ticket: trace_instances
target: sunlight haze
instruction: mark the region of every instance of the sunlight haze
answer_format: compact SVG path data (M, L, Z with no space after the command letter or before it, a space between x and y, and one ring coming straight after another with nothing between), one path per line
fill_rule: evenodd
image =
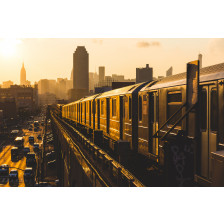
M89 54L89 72L98 72L98 66L105 66L105 71L106 75L118 74L123 75L127 78L135 78L136 68L143 67L147 64L153 68L153 77L164 76L169 68L173 65L173 74L175 74L186 71L186 63L197 59L199 53L203 54L202 63L203 67L223 62L223 57L224 39L218 39L196 38L192 39L172 38L157 39L133 38L94 39L88 38L77 39L67 38L34 38L30 39L0 39L0 84L4 81L10 80L19 85L20 71L23 61L25 66L27 74L27 78L32 84L36 81L43 79L70 78L73 62L73 54L77 46L85 46Z

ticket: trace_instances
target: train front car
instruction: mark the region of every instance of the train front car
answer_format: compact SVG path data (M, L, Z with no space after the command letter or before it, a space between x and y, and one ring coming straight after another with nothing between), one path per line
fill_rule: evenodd
M142 103L142 116L139 117L139 138L138 140L140 153L151 157L163 166L165 157L164 150L164 141L177 135L180 130L186 131L189 138L194 140L196 136L196 129L199 129L198 146L193 146L195 154L195 178L198 183L205 186L211 185L215 170L212 169L212 154L224 149L224 119L223 115L224 107L224 89L223 85L224 81L224 63L207 67L200 69L199 94L199 108L188 115L188 129L187 127L186 118L179 122L171 132L166 137L166 139L161 140L161 137L165 135L175 123L179 119L185 115L186 111L186 106L184 106L186 102L186 73L177 74L163 79L151 86L147 87L139 93L139 97L141 97L139 107ZM148 113L145 114L149 118L144 117L144 97L147 99L148 109ZM193 125L195 120L195 113L198 113L199 120L198 123L199 127ZM148 133L145 137L145 132L142 127L143 125L148 127ZM147 143L146 145L143 140Z
M64 104L57 104L56 107L56 113L61 119L62 117L62 106L63 108Z

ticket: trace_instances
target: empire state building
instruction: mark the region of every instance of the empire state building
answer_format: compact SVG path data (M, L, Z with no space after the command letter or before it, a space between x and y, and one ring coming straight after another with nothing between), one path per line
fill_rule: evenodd
M23 63L20 73L20 85L26 85L26 69L25 71L24 63Z

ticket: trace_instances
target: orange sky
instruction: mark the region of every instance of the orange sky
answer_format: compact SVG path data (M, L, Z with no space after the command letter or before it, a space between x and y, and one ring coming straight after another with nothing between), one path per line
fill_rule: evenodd
M11 80L19 85L20 70L23 60L27 73L27 79L33 82L44 78L53 79L70 77L72 66L72 61L73 53L77 46L85 46L89 54L89 72L98 71L98 66L105 66L106 70L106 75L117 74L123 75L127 78L135 78L135 73L136 67L143 67L147 64L154 69L154 76L165 75L166 70L173 65L174 74L185 71L187 62L197 59L199 52L203 55L202 67L223 62L224 43L224 39L220 39L196 38L192 39L176 38L152 39L138 38L111 38L97 39L85 38L81 39L63 38L32 38L28 39L0 39L0 84L4 81Z

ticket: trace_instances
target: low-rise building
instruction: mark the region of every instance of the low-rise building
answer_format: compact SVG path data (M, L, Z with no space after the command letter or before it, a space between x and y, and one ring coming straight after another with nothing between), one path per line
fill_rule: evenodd
M38 93L37 86L33 87L29 86L30 87L23 86L13 85L9 88L4 88L0 89L0 99L10 99L14 98L14 100L16 104L16 113L20 113L22 114L25 112L32 113L36 111L38 107Z
M3 119L10 120L8 119L14 118L12 119L16 118L17 112L15 98L13 97L3 97L5 98L0 98L0 110L2 111L2 115Z

